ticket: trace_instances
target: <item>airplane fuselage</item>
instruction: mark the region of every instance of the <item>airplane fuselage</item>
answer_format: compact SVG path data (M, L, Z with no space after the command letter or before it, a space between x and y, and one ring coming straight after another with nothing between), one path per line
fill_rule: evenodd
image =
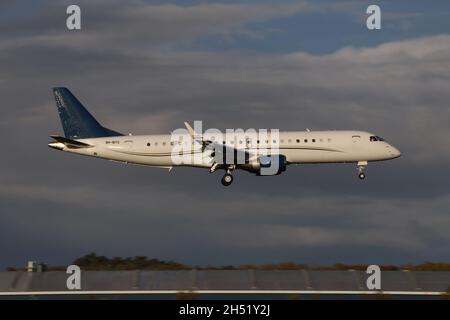
M279 148L277 152L287 157L288 164L317 163L338 163L388 160L400 156L400 151L385 141L371 141L369 137L375 137L371 133L360 131L293 131L279 133L278 139L274 140L269 136L267 141L246 140L245 134L238 134L227 136L225 141L216 141L237 149L245 149L251 152L257 152L261 155L272 153L271 147ZM72 149L61 143L53 143L53 147L69 152L111 160L143 165L168 167L177 166L172 160L173 142L170 135L155 135L119 136L115 137L80 139L79 141L93 146L89 148ZM212 141L216 140L214 136L205 134L202 139ZM207 167L209 166L199 164L194 166ZM186 149L193 152L195 147ZM186 136L185 141L189 141L190 136Z

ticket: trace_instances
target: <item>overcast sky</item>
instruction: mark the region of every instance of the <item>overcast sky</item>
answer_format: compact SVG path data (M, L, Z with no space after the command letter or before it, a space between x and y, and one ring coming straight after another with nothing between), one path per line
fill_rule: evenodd
M93 251L106 256L146 256L192 264L236 264L293 261L301 263L416 263L426 261L450 261L450 1L401 1L195 1L76 1L82 9L82 31L66 30L66 7L75 1L5 1L0 1L0 133L3 141L0 162L0 268L24 265L30 258L53 264L67 264L77 257ZM404 156L392 161L368 164L366 181L357 180L355 165L303 165L291 167L278 177L257 177L246 172L237 172L232 187L224 188L220 183L222 172L212 174L200 169L175 168L169 174L166 170L126 165L59 152L48 148L49 135L63 133L50 88L67 85L104 126L126 133L140 134L167 133L183 126L184 121L202 120L207 128L278 128L282 130L362 129L378 134L400 149ZM380 4L382 11L382 31L367 31L365 24L368 3Z

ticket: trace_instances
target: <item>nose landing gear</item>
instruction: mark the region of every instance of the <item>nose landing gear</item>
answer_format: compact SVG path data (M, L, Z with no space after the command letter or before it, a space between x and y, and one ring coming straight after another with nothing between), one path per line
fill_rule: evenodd
M359 179L364 180L366 177L365 172L364 172L367 165L368 164L367 161L359 161L357 164L358 175Z

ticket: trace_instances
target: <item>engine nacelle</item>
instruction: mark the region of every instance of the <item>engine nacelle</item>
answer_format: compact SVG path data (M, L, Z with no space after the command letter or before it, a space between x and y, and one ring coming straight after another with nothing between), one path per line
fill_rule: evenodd
M258 175L276 175L280 174L286 170L287 165L287 161L286 156L282 155L269 155L265 156L261 156L255 161L246 166L248 171L254 172Z

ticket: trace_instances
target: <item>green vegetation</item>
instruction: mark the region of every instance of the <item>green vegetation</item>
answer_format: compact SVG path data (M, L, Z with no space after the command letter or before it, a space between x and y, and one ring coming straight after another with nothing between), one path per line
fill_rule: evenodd
M427 262L422 264L416 265L408 265L402 266L401 270L402 269L404 269L414 271L450 271L450 263L438 262L439 263L431 262Z
M306 270L335 271L356 270L365 271L369 264L345 264L339 263L329 266L310 266L306 264L300 264L292 262L286 262L274 264L255 265L249 264L233 266L234 265L220 266L190 266L171 261L164 261L156 259L149 259L143 256L124 258L116 257L111 259L104 256L97 256L94 252L74 260L73 264L79 265L84 270L190 270L194 269L201 270ZM403 265L399 266L391 265L380 265L380 268L384 271L411 270L412 271L450 271L450 263L440 263L426 262L426 263L415 265Z
M155 259L150 259L144 256L129 257L125 258L117 257L110 258L103 256L99 256L95 253L91 253L76 259L72 264L80 266L82 270L114 271L129 270L226 270L298 270L321 271L338 271L353 270L366 271L368 264L345 264L339 263L329 266L313 266L305 264L300 264L292 262L286 262L274 264L255 265L251 264L239 265L213 266L191 266L171 261L167 261ZM450 263L439 262L428 262L416 265L411 264L398 266L394 265L380 265L381 270L386 271L408 270L413 271L450 271ZM47 271L65 271L66 266L48 266ZM10 268L6 270L13 271L25 270L23 268Z
M115 270L187 270L192 269L191 267L171 261L164 261L156 259L149 259L143 256L139 256L126 258L116 257L110 259L104 256L97 256L94 252L74 260L73 264L80 266L81 269L86 270L108 270L106 271Z

